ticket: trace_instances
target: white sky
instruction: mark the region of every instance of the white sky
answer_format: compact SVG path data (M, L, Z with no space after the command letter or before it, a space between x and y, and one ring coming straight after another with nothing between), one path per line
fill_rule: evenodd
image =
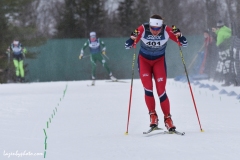
M239 118L240 108L240 101L234 96L221 95L219 93L222 88L219 84L213 83L220 89L216 91L212 91L206 88L199 88L199 85L192 84L193 91L196 102L201 124L205 132L200 132L200 129L190 93L189 88L187 83L179 82L169 79L167 85L167 93L170 98L172 119L178 130L187 133L183 136L175 135L161 135L156 131L145 136L141 132L149 130L149 115L144 100L144 92L141 83L139 79L134 78L129 129L129 134L125 135L126 130L130 88L130 80L124 80L129 83L118 83L106 82L105 80L97 81L95 87L87 87L92 82L88 81L54 82L42 83L10 84L0 84L0 99L1 103L0 112L1 121L0 122L0 150L2 153L0 159L10 159L16 160L21 159L28 160L43 159L43 155L46 150L46 159L55 160L144 160L155 159L200 160L237 160L240 156L239 147L240 149L240 122ZM158 99L156 99L156 107L159 118L159 127L163 127L166 130L163 123L163 116L160 108ZM24 156L21 158L13 155L8 158L8 154L15 153L21 154L26 153L41 153L41 156ZM240 93L240 88L231 86L224 88L227 92L234 91L239 95ZM45 135L43 129L45 129L47 137L47 148L45 151ZM212 82L204 81L200 83L207 83L212 85ZM47 129L47 121L50 125Z

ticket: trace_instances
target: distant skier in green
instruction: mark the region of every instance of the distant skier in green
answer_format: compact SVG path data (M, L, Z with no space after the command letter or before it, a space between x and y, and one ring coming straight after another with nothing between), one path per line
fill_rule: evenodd
M105 45L103 41L96 37L96 32L90 32L90 38L85 42L83 47L82 47L80 52L79 59L81 59L83 58L84 50L88 47L89 47L90 53L90 59L92 67L92 85L95 85L96 73L96 66L97 66L96 62L99 61L101 63L108 73L111 80L113 81L117 81L117 80L112 74L112 73L109 68L104 57L103 56L107 57L106 54L106 49Z
M25 80L25 74L23 60L27 51L19 41L15 39L8 48L6 52L7 55L8 53L8 57L10 57L10 53L14 54L13 55L13 62L15 67L16 73L16 81L20 82L24 82Z

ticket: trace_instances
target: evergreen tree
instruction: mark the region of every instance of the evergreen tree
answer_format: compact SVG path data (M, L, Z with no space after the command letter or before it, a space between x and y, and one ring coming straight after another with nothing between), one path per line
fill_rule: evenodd
M81 3L78 4L78 13L80 18L79 25L79 26L83 26L82 36L85 37L89 37L89 32L94 31L96 31L99 37L104 36L107 31L106 32L104 28L105 22L106 12L104 9L104 5L105 1L103 0L81 0Z
M77 37L89 37L89 32L93 31L97 31L98 36L104 36L106 32L104 28L106 16L106 12L104 9L104 5L105 1L103 0L65 0L65 8L61 14L61 18L59 22L57 27L58 31L57 37L66 37L70 38Z
M76 0L65 0L65 5L60 14L61 14L59 22L57 26L58 34L57 32L57 37L60 38L75 38L80 37L80 32L82 28L81 26L78 26L78 20L77 9L77 5Z
M149 0L140 0L136 1L135 11L136 15L134 19L132 19L136 21L134 22L136 25L140 25L144 23L148 22L151 15L150 14L150 7L148 1Z
M132 31L137 27L138 27L139 23L137 25L136 23L135 16L136 18L135 5L135 1L133 0L124 0L124 1L119 3L119 6L117 10L118 12L118 20L117 22L120 28L121 34L123 36L129 36Z
M0 43L0 81L1 83L5 83L10 77L11 80L11 75L16 75L14 74L15 70L14 67L12 63L11 57L7 57L7 54L5 54L6 50L11 43L12 43L13 39L18 38L21 42L23 44L26 46L35 46L43 43L45 39L41 38L41 37L37 32L36 28L33 24L29 23L28 24L29 20L25 16L28 9L32 2L31 0L17 0L19 1L11 0L1 0L0 3L0 21L1 19L0 28L0 34L1 38ZM34 52L28 52L28 53L25 58L34 58L36 57L36 53ZM26 68L27 64L25 64Z
M6 75L5 77L8 67L8 61L6 60L7 58L5 53L7 45L7 42L9 38L7 33L8 31L8 25L6 15L5 17L6 12L6 8L4 6L5 1L3 0L1 0L0 3L0 35L1 39L0 37L0 83L4 83L2 82L6 81Z

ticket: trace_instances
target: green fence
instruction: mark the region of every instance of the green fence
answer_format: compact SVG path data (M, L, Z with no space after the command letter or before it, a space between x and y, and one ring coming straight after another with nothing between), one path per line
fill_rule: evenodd
M58 39L56 40L50 40L44 45L39 47L40 53L36 59L27 60L24 62L28 64L28 72L26 78L29 82L33 82L37 81L41 82L52 81L65 81L82 80L86 80L91 79L91 66L89 57L79 60L78 58L80 50L84 43L88 39ZM109 66L113 74L119 79L130 79L132 75L132 64L134 49L126 50L124 46L127 38L102 38L106 45L107 50L106 52L109 59L106 59ZM166 57L167 65L168 77L171 78L184 73L183 65L180 57L178 45L170 40L166 51ZM186 48L182 48L186 64L187 66L191 61L201 46L203 42L203 36L186 36L190 45ZM107 73L100 63L98 63L96 78L99 79L108 79L109 77ZM135 73L134 78L139 78L137 67L137 58L135 64ZM84 55L89 55L88 49L86 49ZM138 53L139 49L139 43L137 46L136 53Z

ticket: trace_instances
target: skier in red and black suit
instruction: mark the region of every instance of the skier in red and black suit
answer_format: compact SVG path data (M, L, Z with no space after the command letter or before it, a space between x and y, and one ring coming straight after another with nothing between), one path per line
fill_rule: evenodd
M155 101L153 93L153 88L152 77L155 80L157 93L160 100L160 104L164 115L164 122L166 127L169 131L173 131L177 128L173 124L171 117L170 110L170 105L168 97L165 89L167 77L166 65L165 58L165 52L169 38L177 43L182 46L187 47L187 41L185 37L181 33L179 29L175 28L174 30L163 23L162 17L158 15L154 15L150 17L149 23L143 24L140 26L131 34L130 39L127 40L125 44L126 49L131 48L134 44L134 40L137 44L141 39L140 49L138 57L138 65L140 77L145 91L145 101L149 111L150 119L150 127L158 127L158 117L155 108Z

